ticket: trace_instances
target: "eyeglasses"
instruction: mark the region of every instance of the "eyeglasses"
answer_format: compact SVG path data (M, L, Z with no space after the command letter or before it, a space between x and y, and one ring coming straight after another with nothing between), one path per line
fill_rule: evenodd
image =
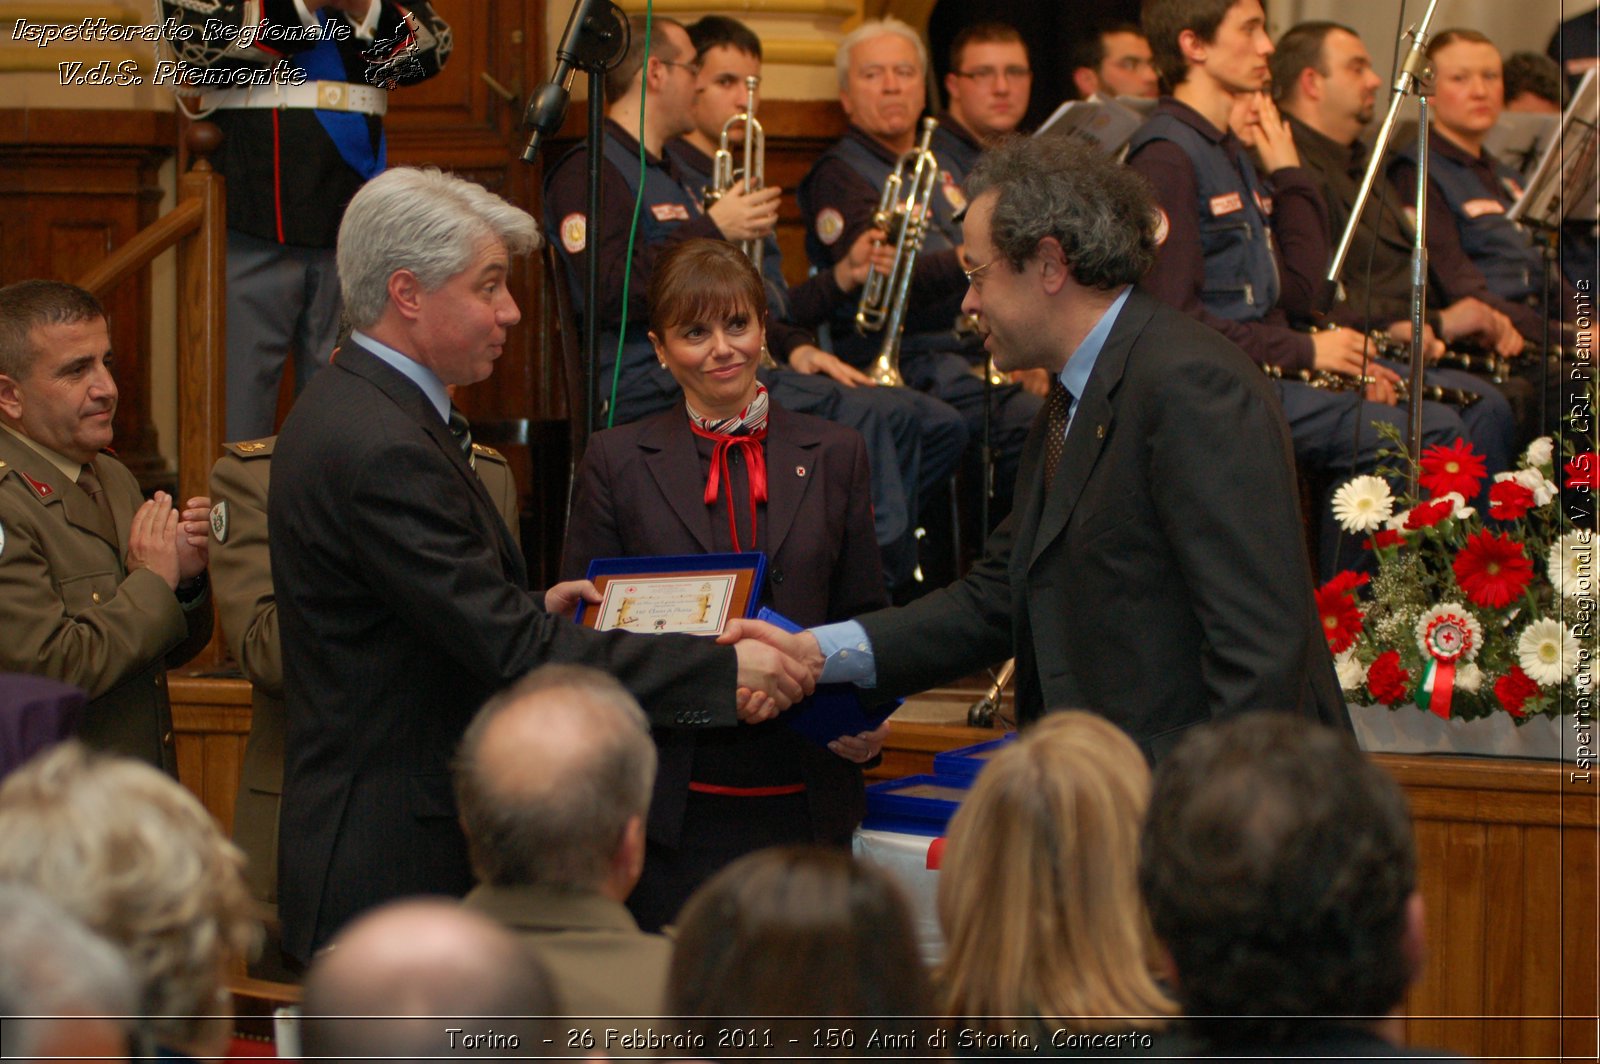
M1015 81L1031 79L1031 69L1021 66L1008 66L1003 68L987 67L982 67L967 71L952 71L956 76L987 84L995 83L1002 75L1008 80Z
M978 282L981 274L993 265L998 259L991 260L980 265L969 268L964 268L963 272L968 284L979 288Z
M680 62L661 59L656 59L660 64L667 67L672 67L685 69L693 76L697 76L701 68L700 64L696 62Z

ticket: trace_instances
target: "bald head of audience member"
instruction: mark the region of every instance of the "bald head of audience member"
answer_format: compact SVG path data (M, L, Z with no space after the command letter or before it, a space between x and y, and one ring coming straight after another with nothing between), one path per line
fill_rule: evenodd
M129 965L115 946L93 933L37 891L14 883L0 885L0 1038L8 1057L29 1060L56 1059L127 1058L130 1048L127 1018L138 1010L137 988Z
M609 675L585 666L556 665L539 668L486 704L465 733L457 759L455 783L459 810L476 877L490 886L542 886L579 892L597 892L621 903L633 889L643 868L646 818L658 760L646 717L632 695Z
M312 966L303 990L302 1057L332 1059L377 1056L406 1061L412 1060L544 1055L552 1051L543 1040L556 1037L554 1022L546 1018L558 1010L551 978L536 957L510 933L492 921L442 898L398 901L376 909L349 924Z
M217 1056L226 1044L232 1020L223 976L230 964L250 955L261 929L242 872L244 859L193 794L154 767L130 759L92 752L74 741L42 753L5 779L0 796L0 881L29 885L123 952L137 982L140 1053L164 1052L196 1057Z
M1141 844L1141 884L1154 930L1171 958L1171 980L1195 1036L1212 1048L1249 1046L1253 1051L1289 1046L1319 1025L1358 1027L1386 1037L1395 1033L1370 1021L1397 1008L1421 964L1423 907L1417 889L1416 854L1407 802L1395 781L1365 758L1348 736L1285 714L1254 713L1195 730L1157 768Z

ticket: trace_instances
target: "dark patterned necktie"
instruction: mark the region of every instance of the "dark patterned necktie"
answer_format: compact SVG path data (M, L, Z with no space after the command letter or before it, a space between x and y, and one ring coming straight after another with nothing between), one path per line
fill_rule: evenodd
M86 463L82 467L77 483L94 504L102 523L102 532L108 540L116 540L115 524L109 498L91 464Z
M475 459L473 450L470 423L463 413L452 405L449 412L448 423L449 429L469 466L475 470Z
M1045 489L1047 493L1053 483L1058 466L1064 451L1064 444L1071 402L1071 394L1062 383L1059 376L1052 376L1050 391L1047 400L1047 438L1045 452Z

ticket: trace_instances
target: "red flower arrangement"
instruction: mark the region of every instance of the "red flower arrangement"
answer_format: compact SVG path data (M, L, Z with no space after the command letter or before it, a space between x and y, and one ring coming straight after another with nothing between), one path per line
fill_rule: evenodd
M1404 527L1409 530L1417 530L1437 525L1455 512L1455 500L1448 498L1439 498L1432 501L1420 503L1410 511L1405 520Z
M1525 516L1535 503L1534 492L1512 480L1497 481L1489 490L1489 514L1497 520L1506 521L1518 520Z
M1401 666L1398 651L1390 650L1379 655L1367 670L1367 685L1374 698L1385 705L1394 705L1407 699L1409 692L1410 674Z
M1539 693L1538 684L1529 677L1519 665L1513 665L1506 674L1496 681L1494 687L1495 695L1508 713L1520 717L1525 715L1522 708L1527 701Z
M1473 451L1470 444L1462 439L1448 446L1434 445L1423 451L1420 462L1421 469L1418 479L1419 484L1429 492L1433 499L1452 492L1457 492L1467 499L1473 498L1487 473L1485 460Z
M1469 536L1465 545L1458 553L1452 566L1458 584L1469 600L1475 604L1490 609L1501 609L1520 597L1533 577L1533 565L1524 552L1522 545L1509 537L1482 530Z
M1352 646L1361 633L1364 614L1356 604L1355 589L1366 584L1369 579L1364 573L1360 576L1345 570L1315 591L1316 606L1330 650L1334 654L1340 653Z
M1404 537L1398 530L1390 529L1380 529L1375 534L1364 541L1364 546L1370 550L1376 550L1405 545L1406 541Z

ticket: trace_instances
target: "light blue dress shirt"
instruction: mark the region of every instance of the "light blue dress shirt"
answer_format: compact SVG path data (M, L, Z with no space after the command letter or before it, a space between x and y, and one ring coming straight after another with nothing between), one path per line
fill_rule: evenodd
M818 682L830 683L847 682L865 688L876 687L876 665L870 640L863 626L858 621L848 620L809 629L826 660ZM1107 339L1131 291L1131 287L1124 288L1071 355L1058 377L1071 395L1067 425L1068 432L1081 395Z
M398 372L405 376L419 387L439 414L441 420L448 424L451 402L447 387L429 368L396 350L357 330L351 332L351 339Z

